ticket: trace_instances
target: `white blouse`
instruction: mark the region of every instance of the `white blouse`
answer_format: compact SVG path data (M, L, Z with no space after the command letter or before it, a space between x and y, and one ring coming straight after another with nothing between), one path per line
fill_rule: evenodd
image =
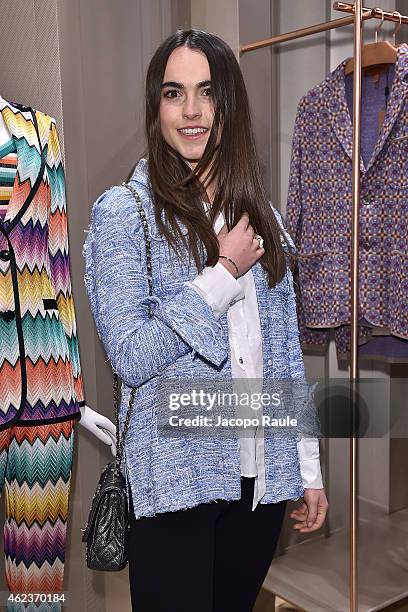
M214 267L208 266L192 281L185 283L193 288L204 298L211 308L217 320L227 311L231 361L232 376L235 381L239 392L256 393L262 391L263 368L262 337L254 278L251 270L237 279L219 262ZM239 437L241 468L241 476L255 477L252 511L256 507L266 492L264 454L264 439L262 427L258 427L250 433L246 430L245 437ZM317 438L301 438L297 443L302 480L304 488L323 488L319 452L319 442ZM220 213L214 223L214 229L217 234L224 224L224 215ZM251 416L248 411L247 416Z

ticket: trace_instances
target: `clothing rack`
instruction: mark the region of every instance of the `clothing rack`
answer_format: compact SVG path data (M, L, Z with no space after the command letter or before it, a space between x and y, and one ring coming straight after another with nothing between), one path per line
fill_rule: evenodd
M390 21L400 24L408 24L408 17L397 12L391 13L378 8L365 8L362 4L363 0L355 0L355 4L335 1L332 7L336 10L352 14L351 16L314 25L241 46L239 52L244 53L349 25L354 23L354 59L353 92L353 140L352 163L352 241L351 264L351 355L349 375L352 406L356 406L352 399L356 397L358 381L358 307L359 285L359 225L360 189L361 110L363 22L369 19L379 19L383 21ZM351 612L358 612L357 542L358 506L358 438L353 434L350 438L350 489L349 512L350 529L349 534L350 553L349 558L349 599Z
M346 17L318 24L275 36L270 38L243 45L240 48L240 53L244 53L259 49L273 45L282 43L316 34L349 25L354 24L355 18L354 14L350 17ZM364 7L361 19L363 21L374 18L382 20L382 15L381 9L376 8L372 9ZM408 24L408 17L398 15L384 11L384 21L392 21L397 23ZM340 11L354 13L354 5L341 2L334 2L333 8Z

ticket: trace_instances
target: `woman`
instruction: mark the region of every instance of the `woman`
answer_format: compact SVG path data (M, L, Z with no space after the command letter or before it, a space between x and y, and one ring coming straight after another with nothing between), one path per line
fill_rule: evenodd
M151 60L146 80L146 113L147 159L139 160L131 180L145 211L151 244L153 295L149 298L143 225L132 195L124 185L105 192L93 206L92 221L84 249L86 261L86 285L98 333L114 370L123 379L121 414L122 424L131 388L136 386L135 407L126 441L126 469L133 511L130 535L129 574L133 609L143 611L250 612L273 557L288 499L305 498L302 506L290 515L298 521L293 527L306 534L322 526L328 505L321 480L317 440L298 440L296 435L244 438L189 435L163 436L157 431L159 383L168 380L294 378L305 377L299 341L292 279L282 242L293 244L283 229L279 213L271 207L263 190L252 133L247 95L240 68L230 48L219 37L197 30L178 31L161 44Z

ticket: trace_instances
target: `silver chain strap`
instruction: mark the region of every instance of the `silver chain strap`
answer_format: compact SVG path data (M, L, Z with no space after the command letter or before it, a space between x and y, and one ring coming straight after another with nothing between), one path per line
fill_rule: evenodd
M122 436L119 433L119 408L120 404L119 379L118 375L114 371L113 385L114 403L116 426L116 442L117 446L116 461L116 465L118 470L122 459L124 447L124 442L129 428L134 402L134 397L136 392L136 388L132 388L129 398L126 416ZM153 292L152 277L151 248L150 238L148 232L148 224L146 215L139 195L135 188L130 184L123 182L122 186L126 187L133 195L140 215L144 236L146 251L146 256L147 276L149 295L151 296ZM149 304L148 308L149 312L149 317L153 316L151 305Z

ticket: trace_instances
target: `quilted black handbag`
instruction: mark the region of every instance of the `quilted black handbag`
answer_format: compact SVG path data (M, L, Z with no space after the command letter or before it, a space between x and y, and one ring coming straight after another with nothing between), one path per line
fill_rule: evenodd
M129 511L126 481L121 471L120 466L123 457L124 443L128 430L134 403L135 387L131 391L122 436L119 435L119 378L114 372L113 385L116 427L117 451L115 460L107 465L102 472L91 506L86 527L82 529L83 533L82 541L86 543L86 559L87 567L94 570L107 571L120 571L126 567L128 560ZM142 221L146 246L147 277L150 296L152 293L151 250L147 226L147 219L138 194L131 184L122 183L125 187L129 189L135 198ZM153 315L149 306L149 316Z

